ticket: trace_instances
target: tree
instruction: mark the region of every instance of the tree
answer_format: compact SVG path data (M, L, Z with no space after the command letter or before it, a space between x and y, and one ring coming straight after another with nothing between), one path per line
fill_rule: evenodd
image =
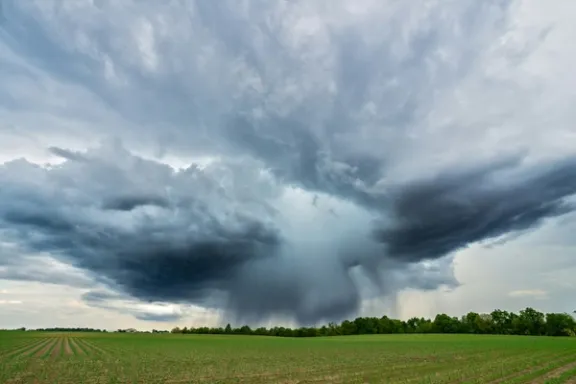
M532 308L528 307L520 312L519 316L515 320L515 329L518 334L531 335L543 335L545 332L545 316L543 313L539 312Z
M364 318L362 317L357 317L354 321L356 328L356 333L361 334L374 334L378 333L378 319L369 317Z
M339 325L332 322L331 321L328 325L327 336L333 336L340 335L342 334L342 330L340 326Z
M383 334L389 334L394 333L395 326L394 325L391 319L390 319L386 316L384 316L379 319L378 324L378 333Z
M568 314L564 313L546 313L546 334L550 336L574 336L576 329L576 322L573 317Z
M269 329L262 327L253 330L247 325L233 329L229 323L225 327L173 328L171 333L218 334L231 334L288 337L308 337L366 334L431 333L459 333L492 334L542 335L559 336L576 336L576 320L569 313L550 313L544 314L532 308L526 308L518 314L497 309L489 314L481 314L474 312L470 312L460 318L450 316L446 314L438 314L433 321L429 319L413 317L407 321L389 318L385 315L380 318L370 317L358 317L352 321L346 319L339 324L332 322L319 328L313 327L302 327L294 329L277 326ZM58 331L67 330L61 328L53 328L48 330ZM79 328L70 330L84 331L86 329ZM100 332L102 331L88 329L86 331ZM122 333L128 330L117 330Z
M514 330L512 322L513 322L514 314L509 313L509 312L498 309L493 311L490 315L492 320L493 332L497 334L512 334Z
M460 322L457 318L453 318L445 314L439 314L434 318L433 326L434 332L439 333L458 333L460 326Z
M245 325L240 328L239 333L246 335L248 335L252 333L252 331L250 327L246 325Z
M342 322L341 327L342 335L350 335L357 334L357 330L356 325L355 323L348 320L346 320Z

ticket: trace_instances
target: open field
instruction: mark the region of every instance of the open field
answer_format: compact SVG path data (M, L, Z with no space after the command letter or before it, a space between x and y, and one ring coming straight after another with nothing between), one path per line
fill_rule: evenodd
M158 334L98 334L15 332L0 332L0 384L47 383L70 384L93 383L356 383L576 383L576 338L523 337L519 336L398 335L350 336L339 337L300 339L250 336L182 335Z

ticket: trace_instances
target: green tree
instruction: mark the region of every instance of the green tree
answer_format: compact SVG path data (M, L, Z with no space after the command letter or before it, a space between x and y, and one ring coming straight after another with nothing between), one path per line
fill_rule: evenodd
M490 313L492 321L493 328L493 332L497 334L513 334L514 330L512 322L513 318L512 314L506 311L498 309Z
M357 330L356 325L355 323L348 320L344 320L341 325L341 329L342 335L350 335L357 334Z
M539 312L532 308L529 307L525 309L520 311L519 315L513 317L512 323L515 334L524 335L541 335L545 334L545 316L543 313Z
M461 325L460 321L456 318L451 317L446 314L439 314L434 318L433 326L434 332L441 333L458 333L459 329L460 329Z
M459 319L445 314L438 314L433 320L415 317L405 321L397 319L391 319L386 316L380 318L370 317L358 317L352 321L346 319L339 324L330 323L319 328L313 327L302 327L294 329L282 327L274 327L269 329L262 327L253 330L247 325L233 329L229 323L225 327L173 328L171 333L220 334L234 334L291 337L309 337L363 334L426 333L460 333L493 334L546 335L557 336L576 336L576 320L568 313L552 313L544 314L532 308L526 308L518 314L498 309L489 314L480 314L472 311ZM44 331L70 331L70 329L54 328ZM89 331L100 332L100 330L77 329L77 331ZM119 333L127 330L118 330Z
M252 333L252 332L251 328L247 325L245 325L240 328L239 333L246 335L248 335Z
M550 336L573 336L576 331L576 322L573 317L568 314L564 313L547 313L546 316L546 334Z
M379 319L378 324L378 333L383 334L389 334L394 333L395 327L395 326L391 319L386 316L383 316Z

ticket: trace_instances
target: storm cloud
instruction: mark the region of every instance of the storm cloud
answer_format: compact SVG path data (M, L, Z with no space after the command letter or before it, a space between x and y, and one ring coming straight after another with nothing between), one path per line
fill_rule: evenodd
M380 206L350 197L350 189L316 188L326 196L335 195L358 213L339 219L341 229L313 221L304 225L322 225L299 233L293 217L273 173L262 174L255 162L230 164L216 162L203 168L192 166L179 170L134 156L116 142L105 144L82 155L84 161L69 160L48 170L21 160L2 165L0 176L6 187L1 190L0 222L6 238L34 252L48 252L60 260L88 272L113 289L142 300L156 302L191 303L225 310L234 318L255 321L274 316L291 317L302 323L338 319L358 311L363 293L363 281L371 281L376 293L386 294L404 287L427 289L456 284L448 272L427 274L409 265L427 259L439 259L468 244L536 226L545 218L569 212L573 207L563 201L576 191L574 160L523 170L518 161L500 161L470 170L463 170L389 187L389 195L374 195ZM103 305L101 296L87 295L88 303ZM315 209L323 203L319 197ZM240 166L244 171L232 172ZM109 201L124 202L111 205Z
M425 290L459 286L451 264L453 253L476 243L497 241L534 230L548 220L575 210L570 198L576 193L576 156L569 143L573 135L573 94L563 90L565 67L539 73L546 45L554 43L555 30L548 25L517 21L521 2L507 1L417 3L367 0L303 1L179 1L166 5L159 2L111 1L77 3L40 0L27 2L5 1L0 37L0 146L4 161L0 166L0 240L22 254L0 250L0 278L15 279L51 280L51 276L29 266L45 257L86 274L70 283L93 289L81 298L91 306L122 311L122 303L132 300L157 304L159 308L125 310L141 320L176 320L181 314L168 303L221 310L229 320L256 322L277 317L308 324L355 315L365 299L392 296L406 288ZM63 283L66 274L56 274L53 282ZM566 65L576 61L566 53Z
M522 175L508 163L503 168L494 163L490 167L438 176L427 180L419 180L404 186L394 193L392 213L396 221L390 228L377 230L375 236L387 246L387 252L391 257L413 262L428 259L436 259L475 242L498 237L516 231L523 231L542 223L544 219L561 215L573 211L576 207L568 198L576 192L576 158L571 158L552 164L537 166Z

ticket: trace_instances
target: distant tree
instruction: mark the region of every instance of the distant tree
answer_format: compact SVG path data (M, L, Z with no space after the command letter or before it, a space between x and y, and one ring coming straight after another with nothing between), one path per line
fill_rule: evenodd
M494 332L494 333L499 334L509 334L513 333L512 317L509 312L498 309L491 312L491 316Z
M513 323L517 334L530 335L541 335L545 334L545 316L543 313L539 312L532 308L529 307L525 309L520 311L519 315L514 319Z
M485 334L492 333L494 329L494 325L490 314L480 314L473 312L471 312L466 315L462 317L460 327L460 332L464 333Z
M327 327L328 328L327 333L328 336L334 336L341 335L342 333L342 331L341 326L333 322L330 322Z
M387 316L383 316L379 319L378 324L378 333L383 334L389 334L394 333L395 326L394 325L391 319L390 320Z
M497 309L488 314L471 312L459 318L450 316L446 314L438 314L433 320L415 317L405 321L389 318L385 315L380 318L370 317L358 317L352 321L345 320L338 324L332 322L319 328L313 327L302 327L294 329L277 326L269 329L262 327L253 330L247 325L237 328L233 328L228 323L225 328L217 327L181 328L175 327L171 332L176 333L257 335L266 336L289 337L309 337L366 334L431 333L459 333L492 334L542 335L559 336L576 336L576 320L568 313L552 313L544 314L532 308L526 308L518 314Z
M348 320L344 320L341 325L341 329L342 335L350 335L357 334L357 330L356 325L355 323Z
M576 322L573 317L568 314L564 313L546 313L546 334L550 336L574 336L574 332L576 331Z
M253 331L255 335L267 336L269 334L267 328L263 327L260 327Z
M460 321L456 318L451 317L446 314L438 314L435 318L433 322L433 326L434 332L439 333L458 333L460 328Z
M479 318L477 320L477 326L480 334L490 334L494 333L494 326L492 318L490 314L480 314Z

